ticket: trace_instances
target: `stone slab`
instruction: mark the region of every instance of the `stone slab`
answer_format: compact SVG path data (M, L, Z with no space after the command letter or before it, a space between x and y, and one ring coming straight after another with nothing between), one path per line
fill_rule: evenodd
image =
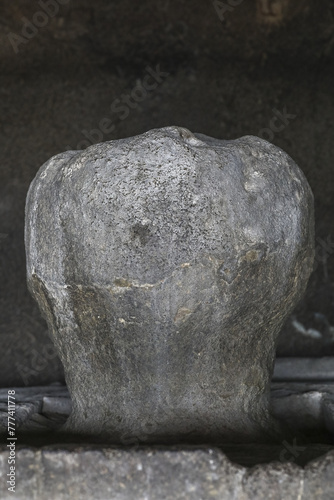
M123 449L111 447L67 446L55 446L38 449L31 447L22 447L17 449L17 470L15 500L87 500L186 500L293 500L328 500L334 498L334 450L308 464L304 469L290 462L283 463L277 462L257 466L249 469L232 463L221 451L215 448L165 448ZM13 499L13 493L7 490L6 479L8 451L2 448L0 452L0 495L2 500Z

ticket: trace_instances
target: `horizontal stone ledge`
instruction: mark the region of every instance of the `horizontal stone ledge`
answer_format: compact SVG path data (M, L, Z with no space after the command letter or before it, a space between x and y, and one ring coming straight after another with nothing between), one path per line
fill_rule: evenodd
M266 499L279 500L294 498L301 500L326 499L333 498L334 492L334 451L309 463L304 469L290 462L278 462L257 466L250 469L234 464L219 449L199 447L195 448L186 447L122 449L113 447L71 446L55 446L38 449L31 447L16 448L17 473L15 479L15 499L20 500L40 500L54 498L61 500L101 500L173 500L184 499L241 500ZM2 500L13 499L13 493L7 490L8 451L3 446L0 450L0 496Z
M309 358L303 357L304 358L292 357L279 357L281 358L276 358L274 371L272 379L274 381L299 381L303 382L310 381L334 381L334 357Z
M327 380L321 382L301 381L297 379L297 381L273 381L271 385L271 395L270 399L272 414L279 420L286 423L289 427L297 432L316 433L327 433L334 436L334 384ZM36 432L41 433L59 429L69 416L71 411L71 400L67 387L60 385L15 388L16 428L21 432L29 433ZM7 407L8 389L0 389L0 434L6 433L7 425ZM42 440L42 445L47 443Z

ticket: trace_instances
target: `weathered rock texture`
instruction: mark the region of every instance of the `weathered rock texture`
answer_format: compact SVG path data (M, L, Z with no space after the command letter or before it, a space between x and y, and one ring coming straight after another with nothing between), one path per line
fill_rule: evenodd
M84 151L69 151L52 158L39 171L29 190L26 208L26 243L28 284L46 319L64 368L74 407L66 428L82 433L99 434L121 443L137 440L146 442L248 440L259 439L274 428L269 416L267 402L277 336L284 320L304 291L313 262L313 197L304 175L287 154L264 140L249 136L233 141L221 141L177 127L153 130L136 137L94 145Z
M83 446L50 446L39 449L28 447L17 448L17 469L15 494L7 490L8 449L0 448L0 492L2 500L12 499L23 500L92 500L189 500L329 500L334 498L334 452L332 451L308 464L304 469L290 462L259 465L250 469L231 463L219 449L170 448L162 449L157 448L131 449Z
M247 466L253 466L259 463L281 460L294 460L296 464L303 465L330 450L334 450L333 442L334 432L334 387L331 380L325 383L285 382L271 384L271 407L273 416L278 419L289 429L291 435L285 435L280 442L258 443L254 447L254 443L223 443L222 448L232 461ZM65 386L59 385L48 386L15 388L15 427L19 434L19 444L38 446L64 442L81 443L83 438L79 435L72 435L56 432L67 420L71 412L72 406L69 392ZM8 389L0 389L0 441L5 442L8 435ZM100 443L104 444L104 439L99 440L95 435L91 441L95 444Z

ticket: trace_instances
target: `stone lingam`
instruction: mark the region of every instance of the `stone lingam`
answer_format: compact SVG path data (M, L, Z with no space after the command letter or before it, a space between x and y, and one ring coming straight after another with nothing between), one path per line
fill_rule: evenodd
M279 148L257 137L247 136L234 140L219 140L175 126L152 130L138 136L94 145L83 151L68 151L52 158L40 168L30 187L26 207L26 245L28 286L48 323L49 331L64 367L74 409L64 428L70 432L101 437L113 443L219 443L264 440L278 435L279 428L269 412L269 390L277 338L284 321L304 292L312 268L314 252L313 199L311 190L302 172L289 156Z

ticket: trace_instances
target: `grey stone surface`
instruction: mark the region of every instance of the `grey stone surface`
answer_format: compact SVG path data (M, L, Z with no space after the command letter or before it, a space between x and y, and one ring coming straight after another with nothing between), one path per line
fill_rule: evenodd
M334 498L334 452L330 452L312 462L304 469L292 463L276 463L260 465L250 469L234 464L220 451L214 448L161 448L127 449L104 447L58 445L39 449L32 447L18 447L16 451L17 474L15 496L7 490L6 480L8 451L2 447L0 451L0 494L2 500L14 498L20 500L182 500L328 500Z
M313 430L319 426L323 425L324 394L327 394L319 390L313 390L304 386L304 387L300 389L300 394L289 393L286 389L286 394L282 397L273 397L271 400L271 406L273 413L279 419L283 418L288 423L290 428L296 428L302 431Z
M32 416L41 412L41 403L37 400L33 400L30 402L18 402L15 407L16 411L15 420L15 425L17 429L21 427L31 420ZM8 425L8 409L7 394L6 399L0 402L0 433L6 433Z
M29 190L26 207L26 245L28 286L43 313L63 364L74 408L66 425L69 431L105 436L114 442L197 442L266 439L278 430L268 411L269 384L273 366L277 336L286 317L303 294L313 264L313 196L304 175L286 153L264 140L250 136L231 141L221 141L177 127L166 127L126 139L97 144L81 152L69 151L51 158L39 171Z
M273 376L273 380L278 381L299 381L303 382L308 381L327 381L331 380L334 381L334 357L308 358L299 358L291 357L289 358L279 358L275 364Z
M71 411L71 400L67 388L60 385L52 385L54 386L29 387L15 388L15 429L28 432L55 430L65 422ZM0 389L0 435L7 434L8 406L8 389Z
M330 440L330 435L334 436L334 384L286 383L275 383L271 384L270 403L273 416L284 424L290 431L293 437L303 432L305 436L313 436L313 443L317 443L314 437L327 433ZM35 430L46 431L59 429L59 424L64 423L71 413L71 400L67 388L62 386L47 386L32 388L17 388L15 397L16 403L16 430L31 432ZM7 390L0 390L0 434L5 434L7 430ZM245 452L245 463L252 462L252 452L247 460ZM62 440L61 436L55 437L56 440Z
M306 467L304 475L303 494L302 498L306 500L321 499L330 499L334 498L334 451L331 451L323 457L316 459Z
M323 403L323 416L326 427L329 431L334 437L334 397L325 397Z
M71 409L71 400L66 398L52 397L43 397L42 413L46 415L50 415L69 416Z

